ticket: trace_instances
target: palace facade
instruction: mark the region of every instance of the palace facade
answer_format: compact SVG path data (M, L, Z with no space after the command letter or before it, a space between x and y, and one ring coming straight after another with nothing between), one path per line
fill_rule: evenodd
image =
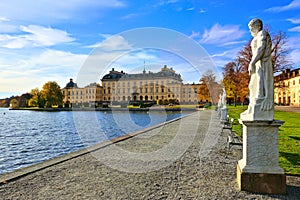
M70 82L66 84L66 87L65 87L61 90L63 95L63 103L65 107L74 106L84 106L88 107L98 105L96 104L102 100L102 95L103 91L102 87L98 84L96 83L92 83L87 86L83 88L79 88L76 83L73 82L73 79L70 79Z
M195 104L201 101L209 102L209 99L199 99L199 92L200 84L183 84L181 75L175 72L172 67L170 68L164 65L159 72L146 72L145 70L141 73L133 74L129 74L122 71L116 71L113 67L110 72L101 78L102 85L95 83L89 85L83 88L79 88L76 83L75 84L71 78L69 83L61 90L64 96L63 103L66 105L75 105L82 106L80 105L93 106L100 106L100 104L113 104L135 102L154 102L158 104L162 104L162 102L174 102L183 104Z
M300 106L300 68L292 70L287 69L279 75L274 77L274 102L277 104L281 105Z

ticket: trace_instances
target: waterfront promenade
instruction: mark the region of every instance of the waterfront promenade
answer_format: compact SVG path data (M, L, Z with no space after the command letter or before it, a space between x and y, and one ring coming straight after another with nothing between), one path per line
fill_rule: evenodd
M300 177L287 176L287 195L270 195L252 194L238 191L236 180L236 163L242 157L241 147L234 147L227 153L226 144L227 132L221 133L221 126L216 112L212 110L204 110L192 114L184 118L144 132L124 140L117 140L115 144L107 145L90 153L73 158L30 174L0 186L0 199L300 199ZM175 158L168 147L178 146L173 149L175 155L181 155ZM129 152L140 156L133 157L129 156L123 152ZM176 148L182 150L182 152L176 152ZM116 149L122 150L118 155Z

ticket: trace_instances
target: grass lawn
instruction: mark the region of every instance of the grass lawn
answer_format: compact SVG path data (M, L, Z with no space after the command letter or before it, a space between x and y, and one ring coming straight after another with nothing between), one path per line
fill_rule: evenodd
M286 122L279 129L279 165L284 169L286 174L293 175L300 175L300 113L287 112L275 110L275 119L282 120ZM229 116L235 119L233 127L233 130L237 132L237 134L242 135L242 126L238 122L239 117L241 112L248 108L247 106L241 107L243 106L232 107L234 106L228 106L228 110Z

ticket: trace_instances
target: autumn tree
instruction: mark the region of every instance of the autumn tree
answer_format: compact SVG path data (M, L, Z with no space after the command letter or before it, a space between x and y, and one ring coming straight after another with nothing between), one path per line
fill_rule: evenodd
M10 102L10 108L16 109L14 108L19 108L19 101L17 99L13 98Z
M44 99L45 103L45 107L51 107L54 105L62 105L63 96L59 85L54 81L50 81L46 83L45 83L42 88L41 93L41 97Z
M216 74L214 73L210 70L209 70L203 74L200 80L200 84L201 84L199 91L199 94L198 94L201 100L202 99L207 100L214 103L217 103L218 99L218 94L220 93L221 89L221 87L216 78Z
M30 93L32 96L33 97L30 99L28 104L30 105L28 106L35 107L43 108L45 104L45 101L43 97L42 96L41 91L37 88L33 89L32 89Z
M248 88L249 76L247 71L240 61L238 60L230 62L226 64L223 70L223 83L226 90L227 96L227 98L232 99L233 99L234 105L236 105L236 102L239 101L244 102L244 101L248 94Z

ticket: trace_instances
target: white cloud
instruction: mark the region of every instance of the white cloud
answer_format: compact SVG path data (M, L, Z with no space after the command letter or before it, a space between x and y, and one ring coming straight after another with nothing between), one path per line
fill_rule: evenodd
M204 44L208 44L225 45L223 44L234 42L239 39L244 35L244 31L240 30L239 26L235 25L228 25L222 26L218 24L216 24L209 30L205 30L201 40L200 39L200 43Z
M207 12L206 9L201 8L199 11L200 13L204 13Z
M11 21L6 17L2 17L4 16L0 17L0 22L2 22Z
M291 50L289 54L289 57L294 64L295 67L299 67L300 65L300 56L299 58L300 52L300 43L299 39L300 35L298 34L294 35L296 36L290 37L289 36L288 42L286 47Z
M123 20L125 20L135 18L140 16L142 14L140 13L131 13L126 15L120 18Z
M292 62L296 65L294 66L298 68L300 64L300 56L299 58L300 53L300 49L297 49L293 50L290 54L290 55Z
M300 26L295 26L297 27L294 27L290 29L288 29L288 31L293 32L300 32Z
M300 9L300 0L293 0L290 4L283 6L279 6L270 8L265 11L269 12L281 12L290 10L299 9Z
M199 32L195 32L193 30L191 35L189 35L189 38L196 39L194 38L199 38L200 37L200 33Z
M28 20L36 22L45 22L68 19L75 19L80 20L81 16L82 17L93 15L96 13L99 15L105 9L121 8L126 6L122 1L118 0L108 0L110 1L102 0L66 0L62 1L44 0L38 0L40 1L32 0L21 1L19 0L2 0L0 6L0 11L1 15L12 20ZM86 12L88 8L90 12Z
M185 10L190 11L196 10L195 9L195 7L191 7Z
M3 33L13 33L17 31L18 31L18 26L13 25L9 24L0 23L0 32Z
M288 43L287 46L291 49L300 49L300 43L299 39L300 35L295 35L297 36L291 37L288 39Z
M102 38L107 39L110 37L114 36L110 34L99 34Z
M58 70L54 72L56 73L60 73L58 72L64 68L78 68L84 61L87 57L87 55L79 54L74 54L70 52L62 51L48 49L44 51L37 57L33 57L28 60L28 67L31 66L44 66L42 65L48 66L52 68L58 68Z
M0 92L29 92L33 88L37 87L41 87L45 82L50 81L54 81L58 82L61 87L64 87L70 77L75 78L79 72L80 68L86 59L88 55L80 54L74 54L69 52L46 49L47 50L39 50L39 51L21 55L19 51L14 53L5 51L1 52L0 65L1 65L0 74Z
M124 39L125 38L119 35L114 36L110 37L103 41L99 43L94 44L86 47L91 48L97 48L97 50L106 51L106 52L113 51L126 51L131 49L133 47Z
M74 41L75 39L70 37L67 32L61 30L39 26L34 25L31 25L27 26L20 26L20 30L22 31L22 34L17 34L19 35L14 34L10 35L8 34L4 34L0 35L0 47L3 47L11 49L17 49L27 47L44 47L51 46L64 43L68 43Z
M286 20L289 21L294 24L300 24L300 19L296 18L290 18Z
M60 30L51 28L47 28L39 26L33 25L29 25L31 26L21 26L21 29L22 31L30 34L27 38L38 46L52 46L58 44L71 42L75 40L74 38L69 37L68 33L65 31Z
M6 17L0 16L0 33L4 33L15 32L18 30L18 26L16 26L10 23L10 19L9 19Z
M217 66L222 68L223 67L229 62L233 61L237 56L238 53L241 49L241 47L237 47L226 51L220 52L214 53L216 54L211 55L212 60L214 61Z

